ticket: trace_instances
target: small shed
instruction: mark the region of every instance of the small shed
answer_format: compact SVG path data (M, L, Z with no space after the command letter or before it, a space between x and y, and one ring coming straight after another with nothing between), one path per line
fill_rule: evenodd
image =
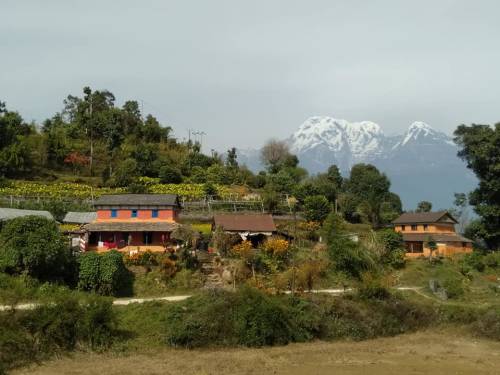
M277 229L272 216L268 214L215 214L213 220L213 231L218 227L228 233L232 233L239 234L243 240L249 240L253 242L260 242L265 238L277 233Z

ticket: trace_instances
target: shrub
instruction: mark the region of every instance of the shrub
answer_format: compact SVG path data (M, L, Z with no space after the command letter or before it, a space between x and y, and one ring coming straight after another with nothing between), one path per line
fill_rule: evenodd
M305 198L304 203L304 215L306 220L310 221L323 222L331 211L331 206L328 200L325 196L319 195L313 195Z
M465 291L462 279L450 276L450 277L445 278L441 283L446 292L447 297L451 299L455 299L460 297L464 295Z
M486 337L497 340L500 340L500 311L493 309L489 309L486 313L482 314L478 314L476 321L473 323L472 327L474 331Z
M30 311L13 311L0 314L0 371L5 370L47 357L55 353L73 350L77 347L93 349L103 349L109 347L117 333L115 317L110 300L94 297L80 303L77 299L71 297L59 298L53 303L42 305Z
M168 165L165 165L160 168L159 173L160 182L165 184L172 183L177 184L182 182L182 176L180 172L180 171Z
M282 256L286 255L290 247L290 245L288 241L284 239L276 237L271 237L266 240L263 245L263 250L275 256Z
M245 288L236 293L215 291L196 296L182 304L172 306L164 320L166 324L166 340L169 345L191 348L212 345L233 345L256 346L286 344L294 339L295 331L292 322L292 316L285 306L275 298L270 297L255 289Z
M124 264L122 254L117 251L113 250L100 255L94 252L89 252L79 256L79 273L78 288L82 290L93 291L103 295L115 295L125 290L125 288L130 286L131 276Z
M391 295L389 288L390 286L387 279L384 279L380 276L369 273L362 274L362 281L359 286L358 293L361 298L370 299L376 299L381 300L388 299Z
M466 254L463 259L462 262L466 265L479 272L483 272L485 268L485 264L483 261L483 256L478 252L471 252L473 253Z
M70 279L74 273L75 262L67 242L59 230L56 222L43 217L29 216L9 220L3 227L0 233L0 271L15 274L25 273L40 280Z
M492 253L488 253L483 259L485 265L491 268L496 268L499 266L500 260L499 254L495 252L490 252Z

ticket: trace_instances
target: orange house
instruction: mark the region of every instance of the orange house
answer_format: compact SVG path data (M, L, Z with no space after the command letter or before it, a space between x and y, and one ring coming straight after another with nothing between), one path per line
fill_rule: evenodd
M406 256L410 257L427 256L431 255L431 250L427 244L431 241L436 242L437 248L433 255L438 255L449 256L460 253L467 253L472 252L472 241L456 233L455 229L456 219L446 211L441 211L437 212L404 213L393 222L395 231L401 233L407 250Z
M97 219L83 227L87 231L85 245L86 250L95 250L102 251L112 249L117 249L123 251L138 251L142 250L163 251L171 244L171 232L179 226L176 222L180 208L178 196L169 194L121 194L117 195L102 195L94 204L97 211Z

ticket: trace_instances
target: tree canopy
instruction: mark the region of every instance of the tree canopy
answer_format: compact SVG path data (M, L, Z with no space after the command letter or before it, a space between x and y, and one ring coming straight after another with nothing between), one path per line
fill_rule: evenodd
M484 240L491 249L500 249L500 159L499 155L500 145L500 122L494 126L473 124L469 126L465 125L460 125L454 132L456 142L460 148L458 155L467 163L467 167L471 169L479 180L479 186L469 194L469 203L473 206L475 211L480 217L480 222L476 223L477 233L482 233Z

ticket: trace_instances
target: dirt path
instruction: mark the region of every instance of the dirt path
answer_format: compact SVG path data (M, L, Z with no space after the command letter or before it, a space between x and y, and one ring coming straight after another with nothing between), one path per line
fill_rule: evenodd
M258 375L262 374L291 375L318 375L343 374L354 375L455 374L498 374L500 370L500 343L486 340L478 340L465 336L459 336L455 333L434 331L411 334L360 342L341 342L331 343L319 342L260 349L196 350L176 350L164 348L146 353L129 355L93 354L80 354L51 361L44 364L15 372L15 374L36 374L40 375L57 374L82 375L98 374L115 375L144 374L221 375Z
M191 295L178 295L176 296L153 297L145 298L118 298L113 301L113 305L121 305L119 306L128 305L134 303L142 303L152 301L161 301L176 302L183 301L193 296ZM311 293L315 293L340 294L353 290L350 288L347 289L328 289L312 290ZM23 304L19 304L15 306L15 309L20 310L31 310L35 308L40 304L36 303L25 303ZM421 292L419 287L398 287L394 289L405 291L413 291L425 297L429 298L428 296ZM0 305L0 311L6 311L12 309L12 306L6 305ZM286 290L285 294L290 294L290 292Z

